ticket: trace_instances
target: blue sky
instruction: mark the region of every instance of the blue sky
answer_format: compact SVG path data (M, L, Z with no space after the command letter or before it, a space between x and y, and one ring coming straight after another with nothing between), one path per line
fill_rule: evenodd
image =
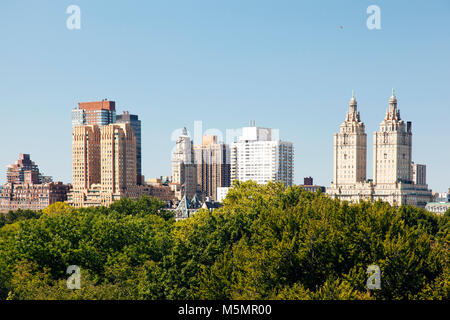
M192 131L196 120L203 120L203 127L223 130L245 126L251 118L260 126L279 128L281 138L293 142L296 149L295 166L295 181L300 184L305 176L313 176L316 183L328 186L332 178L332 138L345 116L352 89L355 93L368 135L368 178L372 177L372 135L384 117L392 86L396 89L402 118L413 122L413 160L427 165L428 183L434 191L446 191L450 184L449 160L450 110L450 2L446 0L420 1L363 1L215 0L129 1L76 0L30 1L0 1L0 112L1 116L0 155L0 182L4 182L6 166L17 159L19 153L30 153L43 172L65 182L71 182L71 110L78 102L108 99L115 100L119 111L126 110L139 115L143 124L143 172L146 177L169 175L173 131L184 126ZM66 9L71 3L81 7L81 30L68 30ZM368 30L366 8L373 3L381 8L381 30Z

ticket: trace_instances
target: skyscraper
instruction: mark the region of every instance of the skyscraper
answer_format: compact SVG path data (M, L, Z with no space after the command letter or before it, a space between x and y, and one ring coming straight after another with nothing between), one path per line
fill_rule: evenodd
M242 131L242 135L239 140L231 145L231 181L237 180L242 181L252 180L260 184L265 184L270 181L281 182L290 187L293 182L294 152L292 143L279 140L275 140L272 136L272 129L258 127L254 126L244 127Z
M93 102L87 102L79 103L77 108L72 110L72 127L80 126L85 125L98 125L100 128L105 125L111 124L116 122L116 116L115 101L109 101L105 99L105 100Z
M116 116L116 123L130 123L136 138L136 152L137 174L137 182L139 185L142 184L142 153L141 130L141 121L139 120L137 115L130 114L127 110L122 114Z
M101 152L100 147L101 137L101 133L98 125L87 125L83 126L78 126L73 129L72 138L72 160L73 188L71 198L73 202L76 206L83 206L86 192L88 190L95 184L100 184L101 180Z
M172 182L176 187L175 194L180 201L185 194L190 200L197 192L197 178L196 167L194 159L194 154L193 143L187 133L186 127L185 127L177 140L175 150L172 157Z
M199 187L199 192L204 200L209 197L217 201L217 188L230 186L230 150L228 144L219 143L217 140L217 136L209 135L204 135L202 138L202 145L194 145L194 150L197 176L197 180Z
M136 139L132 128L129 123L124 123L120 124L111 124L103 127L101 134L101 197L102 205L106 205L110 204L114 201L126 196L133 198L137 197L136 164Z
M107 205L124 197L137 198L141 194L136 182L136 138L129 122L121 124L111 124L103 126L101 130L97 125L78 126L74 128L72 144L73 152L73 189L69 197L69 203L75 207Z
M373 171L374 184L391 184L397 182L412 183L412 127L411 122L405 123L400 116L400 112L397 108L397 100L393 89L392 94L389 100L389 105L384 119L380 124L380 131L374 132L373 139L374 142L373 147Z
M366 165L367 143L367 136L365 132L365 126L360 118L360 114L357 109L357 102L353 93L349 105L349 111L346 115L345 121L341 124L339 133L334 133L334 182L336 185L347 184L353 184L366 181Z
M93 184L100 183L100 128L96 125L88 125L74 128L72 141L73 169L73 186L74 190L83 190L91 187Z

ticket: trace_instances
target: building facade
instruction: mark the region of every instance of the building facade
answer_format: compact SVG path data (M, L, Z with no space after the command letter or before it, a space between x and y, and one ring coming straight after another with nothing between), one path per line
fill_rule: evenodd
M74 127L72 134L72 164L73 186L73 190L82 192L90 188L94 184L99 184L101 177L101 153L100 149L101 133L100 129L98 125L85 125L85 126Z
M386 184L391 185L397 182L408 183L412 183L412 126L411 122L406 123L401 119L400 112L397 108L397 100L393 91L389 101L389 105L384 119L380 124L380 130L373 133L373 180L375 185L382 185Z
M239 180L240 181L247 181L251 180L264 185L270 181L277 182L281 182L288 186L293 185L294 156L294 152L292 143L279 140L272 137L272 129L251 126L242 128L242 134L237 141L231 145L231 169L231 181Z
M160 179L162 178L153 178L147 180L148 194L151 197L155 197L163 201L167 204L171 203L176 199L175 196L175 192L170 188L169 183L165 180Z
M217 189L217 197L216 201L221 202L225 199L228 193L231 188L232 187L220 187L218 188Z
M217 136L209 135L204 135L202 138L202 145L194 145L194 156L196 165L197 177L197 181L199 189L199 194L202 199L211 198L217 201L217 188L230 186L230 150L228 144L218 143Z
M27 172L28 174L27 176L30 183L37 184L41 182L41 179L38 167L30 158L30 154L20 154L18 161L11 165L7 166L7 172L6 174L8 183L19 184L25 182L25 176Z
M366 181L366 166L367 144L367 136L365 132L365 126L361 119L357 107L357 102L353 93L350 102L349 110L346 115L345 121L341 124L339 133L334 133L334 182L339 185L353 185Z
M56 202L66 202L70 186L66 185L61 182L36 184L26 182L19 184L9 183L5 184L0 192L0 211L4 212L20 210L41 210Z
M445 214L449 209L450 211L450 202L429 202L428 204L427 202L425 209L430 212L432 212L438 214Z
M89 102L83 102L78 104L78 107L72 110L72 127L74 128L78 126L89 125L96 125L100 127L100 128L105 125L111 124L116 122L116 110L114 101L102 100L103 101Z
M141 126L141 122L138 116L131 114L127 111L126 111L121 114L116 116L116 123L129 123L134 133L136 140L136 155L137 177L137 182L140 186L143 182L142 171L142 149Z
M19 159L17 162L7 167L7 183L0 188L0 212L5 212L19 210L41 210L56 202L63 202L67 200L67 196L70 186L59 182L54 183L50 182L42 183L38 167L30 158L30 154L20 154Z
M448 191L448 192L435 193L433 194L433 198L431 202L427 203L426 208L426 210L437 214L443 214L447 212L447 210L450 210L450 187Z
M350 110L347 114L346 119L341 126L340 131L334 138L334 179L326 192L332 197L353 202L364 200L372 201L381 200L394 205L412 205L424 208L426 203L430 201L431 193L426 183L426 175L420 173L414 182L414 166L412 160L412 125L410 121L406 123L401 119L400 112L397 108L397 99L393 90L384 120L380 124L380 130L373 133L373 180L366 180L366 143L364 126L357 111L357 103L354 95L350 101ZM418 169L423 170L424 166Z
M132 198L137 198L139 194L137 186L136 163L136 139L132 128L129 123L124 123L120 124L111 124L103 127L101 134L101 201L102 205L108 205L115 201L120 199L125 196Z
M73 157L73 189L69 196L69 203L74 207L97 206L101 205L108 206L113 202L124 197L129 197L135 199L145 191L137 186L136 161L136 139L130 123L104 125L100 130L99 125L87 125L74 128L72 141Z
M412 171L413 183L416 184L421 185L425 185L426 183L426 165L420 164L415 164L413 161L412 164Z
M176 196L180 201L185 194L189 199L190 198L197 194L198 187L197 180L197 173L195 161L193 144L187 132L185 127L176 142L176 146L172 156L172 186Z
M320 191L324 193L326 192L326 188L324 186L314 185L313 178L311 177L305 177L304 180L304 184L298 186L300 187L307 191L312 192L317 192L317 190L322 190Z

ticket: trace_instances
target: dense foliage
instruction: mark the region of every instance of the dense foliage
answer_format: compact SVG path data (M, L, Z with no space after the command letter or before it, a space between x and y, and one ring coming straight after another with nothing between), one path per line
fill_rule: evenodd
M450 299L449 245L450 212L440 216L409 206L394 208L382 202L353 204L330 199L323 194L307 192L298 187L284 188L278 184L259 185L249 182L239 183L229 192L223 208L213 211L201 210L188 220L175 221L170 213L162 209L163 202L145 197L137 201L121 200L108 207L73 209L60 202L40 212L19 211L2 216L0 220L0 299ZM381 290L366 290L367 266L377 264L381 272ZM68 290L66 269L70 265L80 265L82 281L80 290Z

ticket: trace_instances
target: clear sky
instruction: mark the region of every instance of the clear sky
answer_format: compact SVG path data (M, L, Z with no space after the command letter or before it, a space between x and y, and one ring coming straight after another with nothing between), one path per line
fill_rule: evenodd
M2 0L0 4L0 182L4 182L6 166L16 161L19 153L29 153L43 172L65 182L71 182L71 110L78 102L108 99L116 101L119 112L127 109L142 119L143 171L146 177L169 175L173 131L184 126L193 131L194 121L201 120L204 128L231 129L245 126L251 118L260 126L280 129L280 138L295 143L295 182L300 184L305 176L313 176L316 183L328 186L332 178L333 134L344 120L352 90L355 90L358 106L368 134L368 178L372 177L372 135L384 117L393 86L396 91L402 119L413 122L413 160L427 165L428 183L434 191L446 191L450 184L450 0L415 1L411 0L382 1L346 0L335 1L265 0L163 0L157 1L49 0L45 1ZM73 4L81 7L81 30L68 30L66 8ZM368 6L374 4L381 8L381 30L369 30L366 25Z

